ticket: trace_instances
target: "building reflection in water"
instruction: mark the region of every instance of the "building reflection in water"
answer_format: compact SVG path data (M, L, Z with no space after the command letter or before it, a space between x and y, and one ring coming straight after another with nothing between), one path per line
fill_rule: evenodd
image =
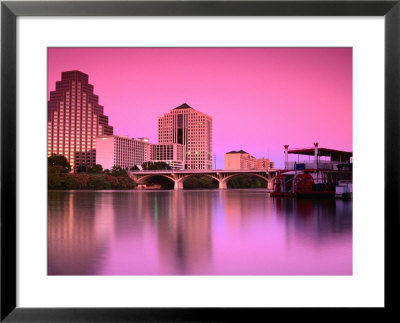
M110 202L111 195L107 196L105 193L91 192L52 192L48 193L48 275L88 275L95 274L102 256L105 250L109 245L109 241L112 237L113 225L113 214L110 210L111 203Z
M267 198L264 190L207 190L201 191L177 190L171 191L111 191L49 192L48 239L48 274L53 275L343 275L352 275L352 201L332 200L306 200L283 198Z
M313 266L317 261L319 270L328 274L352 274L352 201L346 201L339 199L305 199L277 198L272 200L275 205L277 213L277 217L285 229L286 258L291 259L294 267L299 274L318 273Z
M276 207L278 217L284 222L287 233L287 239L302 239L306 242L312 243L317 245L325 242L329 242L332 238L336 239L342 236L348 236L348 233L352 231L352 202L339 199L307 199L279 198L271 199Z
M157 231L160 265L166 273L186 275L187 274L200 274L210 266L212 240L211 236L212 222L211 201L207 196L208 192L196 191L186 191L182 192L172 192L167 195L163 194L158 194L153 197L159 199L158 203L154 202L154 205L159 205Z

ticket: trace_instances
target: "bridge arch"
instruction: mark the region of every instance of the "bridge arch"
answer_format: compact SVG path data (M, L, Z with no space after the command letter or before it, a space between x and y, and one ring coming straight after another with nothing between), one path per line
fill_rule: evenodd
M220 179L216 176L214 176L210 174L204 173L206 174L189 174L179 177L176 182L176 187L179 188L185 188L189 189L197 187L195 183L197 182L198 183L202 182L201 186L206 185L202 188L207 188L212 189L218 187L220 187ZM206 178L210 180L212 181L209 183L204 183L201 178ZM193 181L191 184L195 184L195 186L194 187L190 185L190 183L188 183L190 179L196 179L194 183ZM188 180L187 185L186 183L184 187L184 183ZM215 187L215 182L219 184Z
M238 173L236 174L232 174L222 179L222 181L227 182L231 179L238 176L244 176L242 175L249 176L253 176L261 178L268 183L268 181L271 179L267 177L256 173Z
M169 176L165 174L150 174L148 175L144 175L137 178L136 179L136 183L139 185L146 184L146 183L150 178L155 177L163 177L168 179L172 181L173 182L175 182L175 179L171 176Z
M185 175L183 176L178 179L178 182L181 182L183 184L184 181L191 177L193 177L206 176L215 180L219 182L221 180L216 176L214 176L206 173L204 174L197 174L193 173L195 174L191 174Z
M232 174L222 179L221 187L227 188L227 184L229 180L233 179L235 177L244 175L247 176L252 177L256 177L261 178L265 183L266 181L267 187L268 189L272 189L273 185L273 178L256 173L252 173L248 172L250 173L244 173Z
M228 180L240 175L246 175L249 177L257 177L268 183L268 188L271 189L273 185L273 180L278 172L274 170L263 171L259 170L249 171L237 171L217 170L201 172L197 171L181 170L165 170L163 171L138 171L130 172L130 177L138 184L144 184L154 177L163 177L174 183L174 188L183 188L183 182L192 177L200 176L204 176L218 182L221 189L226 189Z

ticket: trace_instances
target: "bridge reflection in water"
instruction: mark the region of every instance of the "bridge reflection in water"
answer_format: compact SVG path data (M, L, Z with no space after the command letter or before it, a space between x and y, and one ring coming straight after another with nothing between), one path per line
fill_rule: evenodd
M49 192L48 201L48 275L352 275L352 202L332 199L324 200L281 198L266 198L265 189L232 190L114 191L61 191Z
M273 185L273 178L278 174L278 170L273 169L269 170L262 169L260 170L172 170L130 171L129 176L139 185L145 184L152 178L156 176L161 176L169 179L174 182L174 189L183 189L183 184L185 180L193 176L207 176L219 182L219 189L227 189L227 182L234 177L239 175L256 176L268 182L268 189L272 189Z

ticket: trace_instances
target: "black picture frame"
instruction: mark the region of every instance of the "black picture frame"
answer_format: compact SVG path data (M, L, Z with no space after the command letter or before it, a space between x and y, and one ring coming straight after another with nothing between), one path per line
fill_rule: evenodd
M259 321L256 317L268 319L265 315L272 313L282 315L279 319L283 319L289 313L298 319L302 316L308 318L324 319L328 316L339 319L353 311L370 318L382 320L384 315L397 310L399 285L399 265L397 261L400 246L399 235L400 222L399 211L400 149L399 145L400 95L400 0L390 1L326 1L322 0L306 1L261 1L86 1L61 2L57 1L2 1L1 6L1 291L0 296L1 322L91 322L172 321L176 322L197 321ZM385 190L385 308L356 309L342 308L337 309L265 308L97 308L16 308L17 291L16 280L16 161L16 19L20 16L182 16L384 16L385 22L385 169L384 188L376 188Z

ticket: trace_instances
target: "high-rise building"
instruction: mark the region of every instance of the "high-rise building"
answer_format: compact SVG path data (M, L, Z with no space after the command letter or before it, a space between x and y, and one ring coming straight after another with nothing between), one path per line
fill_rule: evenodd
M108 124L108 116L104 115L104 108L98 102L98 96L93 93L93 85L88 83L88 75L76 70L72 71L62 72L61 81L57 81L55 91L50 91L50 99L48 102L48 156L55 154L64 155L71 165L72 170L80 166L90 166L96 164L96 136L113 135L113 127Z
M133 166L140 166L145 162L150 161L150 144L148 138L131 138L124 136L102 136L97 138L96 145L96 164L102 165L103 169L112 169L113 166L130 169Z
M151 160L155 162L164 162L168 164L172 169L184 169L185 165L185 146L180 144L151 144Z
M185 103L173 109L169 112L158 118L158 144L180 144L185 146L185 151L186 155L185 162L185 169L212 169L212 117L194 109Z

